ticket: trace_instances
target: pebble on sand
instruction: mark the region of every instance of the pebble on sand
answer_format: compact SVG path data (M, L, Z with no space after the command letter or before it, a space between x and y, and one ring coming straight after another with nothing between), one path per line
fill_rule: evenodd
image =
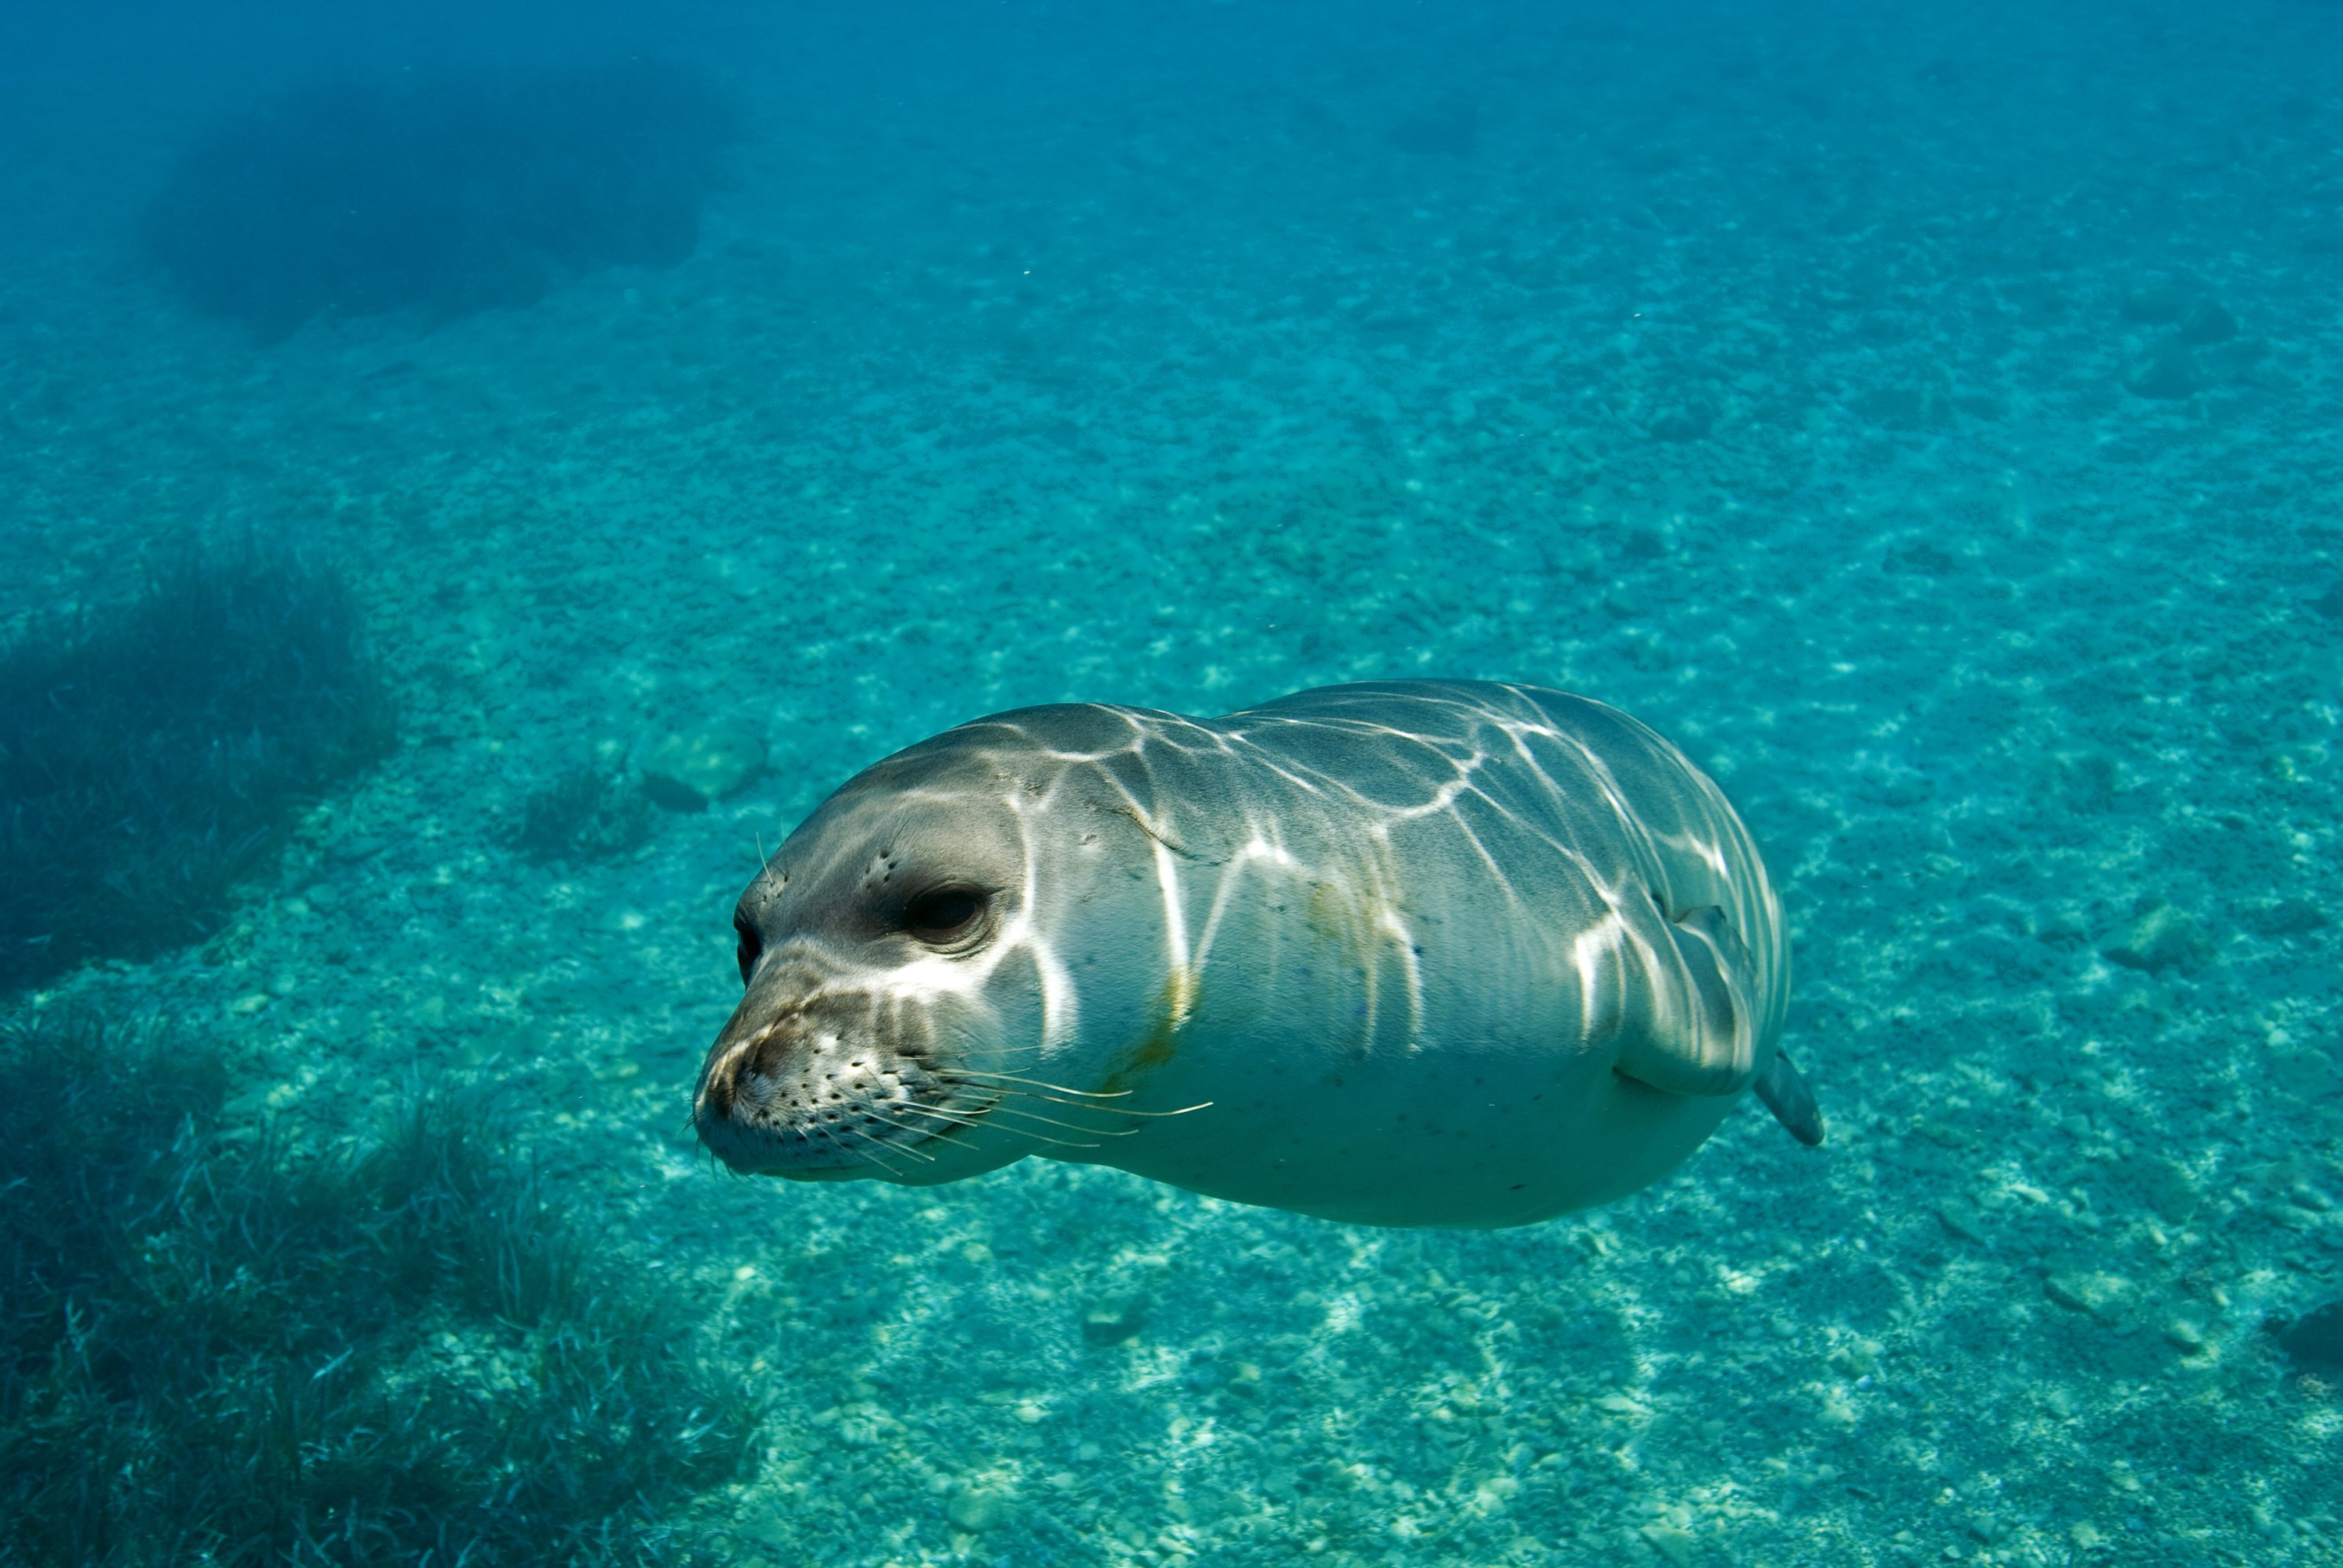
M1653 1524L1643 1527L1640 1533L1662 1559L1681 1568L1688 1568L1694 1559L1696 1538L1688 1532L1667 1524Z
M954 1525L967 1532L980 1533L996 1528L1009 1522L1015 1511L1015 1500L1010 1494L995 1490L973 1489L960 1493L952 1498L947 1508L948 1516Z
M2138 1293L2133 1282L2121 1275L2102 1271L2076 1271L2049 1276L2045 1282L2045 1294L2056 1303L2107 1322L2119 1318Z
M2143 911L2118 931L2101 954L2118 965L2155 974L2170 969L2191 974L2209 964L2215 956L2212 941L2192 916L2167 903L2157 902Z
M651 749L642 765L645 789L654 803L669 810L692 813L736 792L765 769L767 754L764 738L744 724L719 721L677 730L664 737Z

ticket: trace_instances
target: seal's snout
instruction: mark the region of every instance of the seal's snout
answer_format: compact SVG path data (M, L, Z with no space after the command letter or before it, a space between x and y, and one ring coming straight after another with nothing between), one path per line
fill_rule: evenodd
M945 1087L924 1063L923 1030L862 993L807 991L778 981L753 987L711 1049L694 1099L693 1123L704 1145L739 1172L808 1177L891 1174L899 1153L917 1154L917 1145L950 1131L955 1119L939 1109Z

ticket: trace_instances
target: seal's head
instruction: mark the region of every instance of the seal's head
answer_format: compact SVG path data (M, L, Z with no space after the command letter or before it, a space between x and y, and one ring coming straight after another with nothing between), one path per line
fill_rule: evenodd
M919 1185L953 1181L1106 1129L1043 1099L1062 1092L1029 1077L1072 1029L1073 996L1063 944L1046 937L1042 908L1086 899L1082 833L1069 846L1061 789L1091 759L1081 741L1129 742L1127 724L1098 724L1099 709L1038 709L961 727L881 761L846 784L796 830L742 896L734 917L745 995L708 1055L696 1090L693 1121L704 1143L735 1171L811 1181L870 1177Z

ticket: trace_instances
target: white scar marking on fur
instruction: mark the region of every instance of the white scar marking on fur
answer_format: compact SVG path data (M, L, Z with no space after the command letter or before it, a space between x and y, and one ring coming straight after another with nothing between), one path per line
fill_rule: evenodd
M1681 834L1654 834L1655 840L1663 844L1686 850L1707 866L1721 879L1731 880L1730 871L1722 845L1710 839L1691 831Z
M1459 765L1459 776L1439 786L1431 799L1419 806L1395 809L1390 811L1391 821L1403 821L1447 811L1457 799L1472 788L1472 775L1486 758L1477 754L1474 758Z
M1604 995L1605 967L1617 968L1619 950L1626 933L1625 924L1614 909L1574 939L1572 945L1573 961L1579 976L1583 1037L1592 1038L1599 1020L1595 1010Z
M1424 1021L1423 986L1420 958L1411 930L1398 911L1386 903L1381 907L1379 926L1393 940L1400 957L1406 985L1410 1023L1407 1049L1412 1052L1421 1050Z
M980 997L994 960L981 966L958 964L940 955L923 954L888 969L864 968L847 976L848 985L830 988L855 993L881 995L890 1000L923 1006L943 998L970 999Z
M1251 867L1263 863L1289 870L1298 870L1302 865L1288 850L1271 843L1257 833L1236 855L1216 883L1213 900L1195 948L1194 961L1199 972L1208 964L1217 933L1229 909L1234 904L1241 882Z
M1388 823L1378 821L1370 827L1367 836L1376 851L1363 868L1365 873L1358 896L1370 931L1395 940L1400 952L1409 1013L1407 1048L1415 1049L1422 1032L1424 1015L1421 968L1415 954L1413 934L1402 918L1389 890L1399 881ZM1381 966L1373 950L1363 950L1360 955L1364 991L1362 1048L1372 1046L1379 1029L1382 1000Z
M1003 932L997 950L1003 953L1016 948L1030 952L1041 985L1043 1021L1040 1049L1045 1060L1077 1037L1080 1020L1079 992L1066 966L1035 924L1034 912L1041 908L1043 869L1040 851L1041 838L1026 819L1021 795L1012 793L1006 803L1020 821L1020 837L1024 857L1023 889L1019 912ZM1051 804L1045 801L1041 809L1046 812Z
M1185 1023L1194 1003L1197 988L1182 901L1177 860L1165 842L1151 833L1154 861L1165 912L1165 934L1169 968L1168 981L1169 1025L1174 1030Z

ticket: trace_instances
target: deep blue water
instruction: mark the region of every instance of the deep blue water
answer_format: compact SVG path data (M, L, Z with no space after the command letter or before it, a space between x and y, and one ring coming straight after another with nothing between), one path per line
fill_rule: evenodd
M2343 1296L2343 990L2335 926L2343 586L2343 7L2304 0L2066 5L1145 3L546 7L15 5L0 25L0 624L18 640L135 598L144 568L189 538L284 540L347 579L397 718L387 752L309 792L265 860L185 945L77 965L0 1000L13 1018L146 1018L226 1063L214 1136L228 1163L363 1148L417 1084L483 1083L509 1119L498 1139L707 1383L746 1392L758 1414L736 1462L636 1483L599 1472L571 1506L613 1557L781 1564L2342 1563L2343 1352L2272 1331ZM1668 1181L1610 1209L1512 1231L1374 1231L1212 1201L1111 1171L1036 1161L940 1189L730 1181L684 1123L699 1060L736 999L729 912L761 854L856 769L965 718L1077 699L1216 714L1319 683L1423 674L1536 681L1613 701L1670 734L1730 792L1766 853L1794 929L1791 1046L1833 1121L1822 1151L1799 1150L1751 1105ZM55 1324L0 1388L0 1499L54 1511L60 1475L140 1525L6 1536L0 1561L449 1562L513 1479L477 1454L424 1490L397 1440L328 1474L317 1440L271 1461L310 1511L253 1539L156 1534L138 1459L74 1449L129 1392L51 1404ZM590 1401L542 1416L549 1322L420 1293L357 1362L389 1410L427 1384L597 1433L652 1426ZM330 1339L270 1337L266 1296L186 1356L213 1410L327 1377ZM704 811L638 799L670 737L763 762ZM604 837L532 855L516 835L547 785L579 770L608 785ZM405 1524L366 1543L333 1499L372 1486ZM180 1315L236 1292L196 1268L152 1297ZM570 1562L587 1548L498 1538L468 1560Z

